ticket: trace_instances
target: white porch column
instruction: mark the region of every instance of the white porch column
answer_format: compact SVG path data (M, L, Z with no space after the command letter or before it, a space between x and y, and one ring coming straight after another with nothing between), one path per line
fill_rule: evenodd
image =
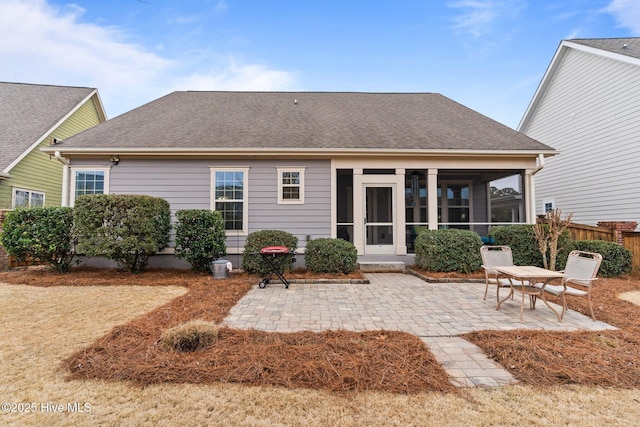
M364 211L364 196L362 191L363 185L363 168L354 168L353 171L353 243L357 250L358 255L364 254L364 243L365 239L364 220L362 214Z
M438 210L437 183L438 169L433 169L429 168L427 175L427 202L428 210L427 214L428 228L430 230L436 230L437 226L438 218L437 220Z
M531 224L535 224L536 220L536 210L535 187L535 179L533 174L531 170L525 170L525 194L529 196L525 198L526 208L525 206L526 216L526 223Z
M395 235L394 238L396 245L396 255L406 255L407 253L406 235L405 200L405 181L406 169L402 168L396 168L396 188L395 193L396 199L394 216L395 222L394 231Z

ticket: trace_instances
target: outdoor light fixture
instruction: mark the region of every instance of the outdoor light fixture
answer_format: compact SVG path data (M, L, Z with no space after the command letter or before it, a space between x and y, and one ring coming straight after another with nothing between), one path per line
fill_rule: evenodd
M118 155L113 155L110 160L113 166L118 165L120 159Z

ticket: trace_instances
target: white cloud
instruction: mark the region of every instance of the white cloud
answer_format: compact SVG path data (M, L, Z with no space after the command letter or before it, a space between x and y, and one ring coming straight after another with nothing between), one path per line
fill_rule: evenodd
M131 41L131 36L122 29L82 22L83 8L73 5L60 8L51 6L44 0L1 0L0 5L0 24L3 34L0 44L0 81L96 87L99 91L109 117L120 114L167 93L175 86L185 89L250 90L267 90L282 89L293 84L293 75L284 71L272 70L260 65L246 64L223 64L217 72L211 73L189 68L188 60L179 58L165 58ZM190 82L199 87L187 87Z
M469 33L475 37L479 37L492 31L497 23L504 18L512 18L524 6L522 0L508 1L474 0L459 0L448 4L449 7L460 10L463 12L454 19L455 24L454 28Z
M578 38L580 37L581 31L580 29L574 29L564 37L562 38L568 40Z
M613 0L607 7L605 10L613 15L618 23L619 26L630 29L635 36L640 36L640 2L637 0Z
M263 66L259 65L238 65L235 60L231 59L228 64L222 69L217 69L207 73L196 73L176 80L173 86L173 90L223 90L256 91L285 90L292 88L295 84L294 75L290 72L274 70L270 70Z

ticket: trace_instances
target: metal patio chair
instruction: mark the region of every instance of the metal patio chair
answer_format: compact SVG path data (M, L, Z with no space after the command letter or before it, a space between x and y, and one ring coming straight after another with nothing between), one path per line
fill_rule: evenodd
M595 321L591 298L591 291L593 282L597 279L597 274L602 261L602 254L574 250L569 254L565 268L562 272L565 276L560 285L555 285L540 283L536 283L534 286L544 291L554 295L562 297L563 310L560 317L562 318L567 309L566 296L570 296L587 297L590 311L592 319Z
M505 277L498 277L501 275L491 267L500 266L510 266L514 265L513 262L511 248L508 246L494 246L486 245L481 247L482 267L485 273L485 278L486 286L483 300L486 300L487 295L490 284L495 284L497 287L497 292L496 296L499 302L499 292L500 288L508 288L512 286L509 279Z

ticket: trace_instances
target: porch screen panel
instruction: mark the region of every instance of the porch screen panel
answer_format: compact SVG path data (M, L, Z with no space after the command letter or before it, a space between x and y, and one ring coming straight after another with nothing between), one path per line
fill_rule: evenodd
M407 250L411 253L415 253L415 240L420 233L428 228L427 213L427 195L426 172L423 170L408 170L405 177L405 185L404 189L405 201L405 218L406 230L405 230Z
M353 171L349 169L339 169L337 172L337 189L336 193L337 199L337 228L336 233L337 237L350 242L353 242L353 221L354 216L353 211Z
M524 217L524 202L522 188L522 175L516 174L489 182L490 189L491 223L520 223Z
M468 223L470 220L470 196L469 198L470 190L469 185L463 184L449 184L447 189L448 221L450 223ZM460 228L469 229L468 225L466 226L452 226L452 228Z

